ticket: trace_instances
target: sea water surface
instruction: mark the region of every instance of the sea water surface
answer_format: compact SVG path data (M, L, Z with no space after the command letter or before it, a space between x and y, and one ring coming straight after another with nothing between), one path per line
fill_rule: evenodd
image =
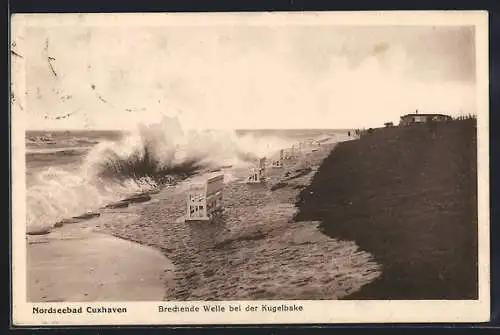
M322 129L237 130L233 131L207 130L202 131L184 130L176 119L166 117L158 124L140 126L134 131L72 130L62 131L26 131L26 140L27 226L34 228L51 226L59 220L97 209L107 203L119 200L134 193L147 191L158 187L165 183L194 174L203 170L228 165L238 166L252 163L259 157L276 155L280 149L288 147L305 139L325 139L340 141L346 138L348 130Z

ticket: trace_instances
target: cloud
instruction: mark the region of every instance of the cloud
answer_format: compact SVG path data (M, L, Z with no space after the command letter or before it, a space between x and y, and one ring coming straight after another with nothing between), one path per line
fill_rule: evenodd
M448 59L456 59L457 45L447 55L442 49L432 58L420 56L421 49L411 47L406 36L395 38L387 34L371 39L367 31L347 30L335 31L330 28L286 29L254 28L187 27L175 31L147 28L130 31L114 28L31 30L27 61L27 80L30 92L28 105L33 127L56 127L129 128L140 122L152 122L164 115L180 114L181 120L192 127L227 128L332 128L377 126L388 120L397 121L400 115L417 109L432 112L458 113L475 111L475 86L473 81L448 77L440 65ZM55 58L53 64L59 76L55 79L48 70L47 58L43 53L43 40L50 38L50 56ZM82 112L62 120L43 119L42 115L63 115L77 109ZM71 95L72 99L63 102L55 91ZM33 93L41 90L42 99Z

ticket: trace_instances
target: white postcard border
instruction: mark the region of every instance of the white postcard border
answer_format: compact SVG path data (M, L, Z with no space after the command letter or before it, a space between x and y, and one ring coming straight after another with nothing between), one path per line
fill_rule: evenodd
M26 303L26 280L25 173L25 150L24 143L25 115L21 106L25 106L24 94L16 95L20 104L13 104L11 111L12 147L12 235L13 325L80 325L211 324L346 323L411 322L479 322L489 320L490 310L489 207L489 154L488 113L489 109L488 70L488 12L474 11L448 11L404 12L396 11L391 12L377 12L235 13L199 13L167 14L163 13L121 14L17 14L12 17L12 36L19 38L27 26L61 26L74 24L108 26L127 24L131 26L182 25L194 26L234 24L253 25L327 24L340 25L414 25L455 26L472 25L476 27L476 62L478 118L478 171L479 239L479 300L474 301L262 301L184 302L98 302L76 303ZM23 60L16 59L12 66L12 79L16 92L24 92L25 78ZM34 312L34 308L82 308L82 313L64 313L42 314ZM160 312L160 305L167 309L174 306L192 306L200 308L200 312ZM87 313L88 307L125 308L126 313ZM262 306L292 306L292 311L262 311ZM202 306L224 307L226 311L204 312ZM229 306L239 306L243 308L241 312L229 311ZM246 306L255 306L258 310L245 312ZM302 311L293 310L294 306L301 306Z

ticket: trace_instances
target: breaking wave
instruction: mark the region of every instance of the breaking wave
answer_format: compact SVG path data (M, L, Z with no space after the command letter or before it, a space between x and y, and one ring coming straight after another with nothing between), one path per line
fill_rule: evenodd
M86 155L81 165L72 169L51 167L37 174L35 180L27 190L27 227L39 227L50 226L59 220L71 216L79 215L83 212L95 210L107 203L118 200L135 193L151 191L167 183L172 183L208 169L229 165L237 166L251 163L260 156L270 156L277 153L280 149L290 145L290 140L271 136L257 137L251 134L239 135L233 131L203 130L183 130L178 119L165 116L160 122L148 125L138 125L136 129L119 140L99 142Z

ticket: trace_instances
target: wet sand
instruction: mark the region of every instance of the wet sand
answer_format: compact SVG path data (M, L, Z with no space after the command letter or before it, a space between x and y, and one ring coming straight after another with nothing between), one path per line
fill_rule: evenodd
M92 301L157 301L163 298L165 284L172 281L173 265L162 253L154 249L111 236L95 232L96 224L109 218L92 219L83 223L68 224L60 228L54 229L47 235L28 236L27 273L28 278L27 299L31 302L58 302L67 301L71 302Z

